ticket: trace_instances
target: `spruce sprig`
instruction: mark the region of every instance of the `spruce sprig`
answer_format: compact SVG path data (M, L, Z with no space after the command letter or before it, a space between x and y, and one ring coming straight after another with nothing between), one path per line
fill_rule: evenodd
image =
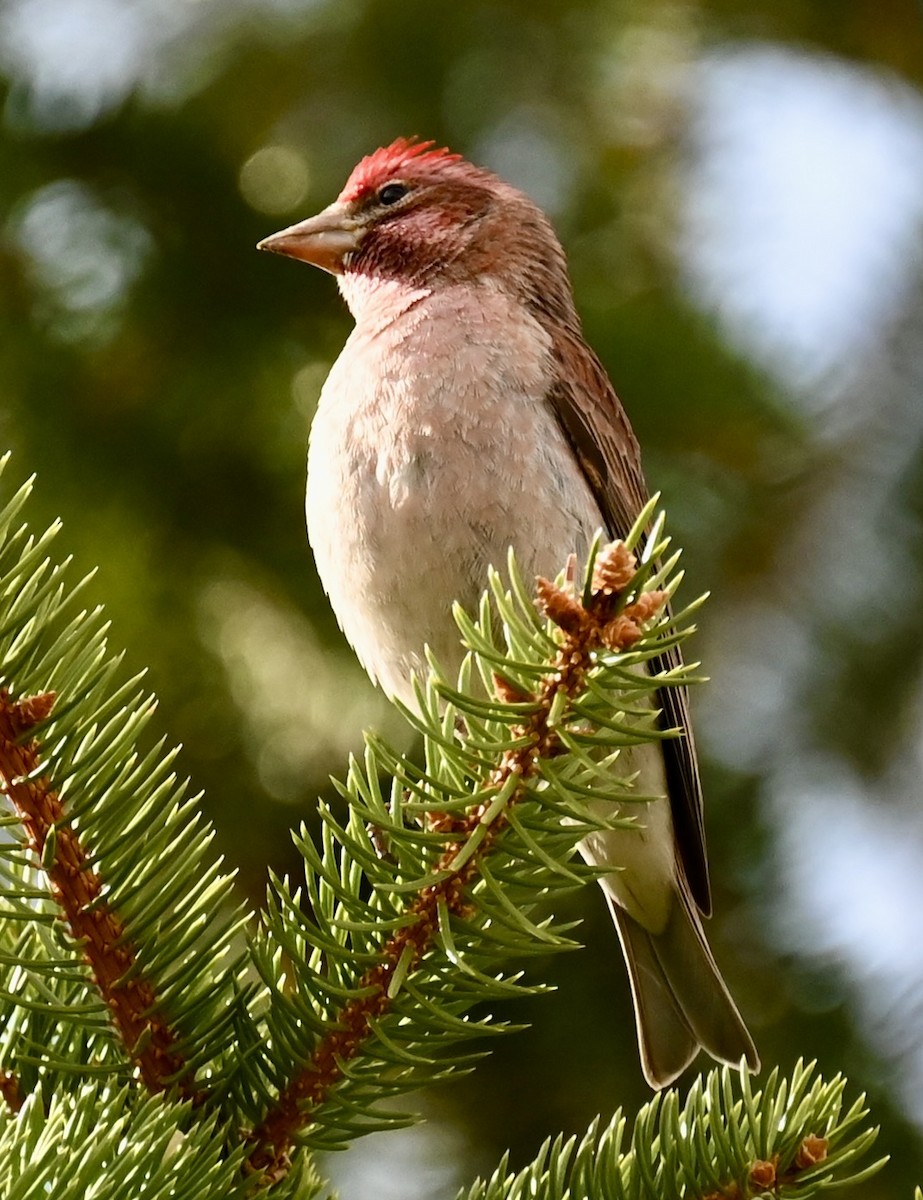
M226 1200L243 1195L240 1179L241 1148L228 1154L224 1133L213 1116L192 1121L188 1104L166 1102L160 1095L130 1096L127 1089L85 1080L69 1091L58 1088L47 1103L35 1092L14 1116L0 1112L0 1194L11 1200L84 1200L88 1197L122 1200Z
M309 1200L322 1190L310 1152L408 1119L380 1102L469 1069L503 1025L483 1005L544 987L519 965L530 955L574 948L573 927L554 916L558 897L598 874L573 858L578 841L595 831L632 825L643 803L618 768L622 748L667 736L652 702L657 689L691 683L694 668L671 668L668 651L690 633L694 605L674 616L666 608L680 578L652 503L624 544L594 547L585 583L539 581L537 603L511 560L507 578L494 573L477 615L455 614L470 653L459 679L448 680L435 663L408 718L423 735L423 759L411 762L371 735L340 788L343 805L321 805L319 839L303 827L295 837L306 867L302 886L272 878L261 931L238 937L254 924L210 850L211 834L174 768L175 753L147 736L154 703L137 678L124 680L100 610L79 607L80 591L51 552L57 526L36 538L21 519L31 482L0 511L0 942L0 1193L14 1200L104 1200L261 1195ZM871 1144L861 1102L842 1114L842 1081L824 1084L800 1069L789 1082L773 1074L759 1093L744 1076L739 1096L727 1071L694 1088L684 1109L670 1092L644 1110L627 1147L618 1122L576 1145L557 1140L526 1172L476 1185L469 1200L518 1195L627 1197L788 1194L864 1176L857 1160Z
M23 1097L41 1087L47 1099L80 1074L125 1078L134 1072L149 1092L170 1090L197 1101L226 1089L237 1043L249 1021L240 954L230 952L231 940L246 918L210 849L211 834L162 742L142 752L139 741L155 707L139 678L120 680L120 656L111 654L101 610L76 607L87 580L68 585L69 560L54 562L49 552L58 524L36 538L20 518L33 484L30 479L0 511L0 774L11 811L0 840L0 1069L15 1077Z
M435 661L428 682L416 684L417 710L405 713L424 738L423 764L419 766L370 737L364 762L353 761L342 791L347 819L322 804L322 847L317 847L304 829L296 841L306 860L304 893L276 879L266 909L266 935L255 944L255 955L271 999L266 1017L269 1047L284 1046L299 1066L255 1128L251 1168L273 1178L283 1173L293 1145L333 1148L370 1129L390 1128L409 1118L373 1103L470 1067L481 1051L461 1050L458 1044L502 1027L468 1012L474 1004L542 989L508 966L532 954L574 948L569 928L554 919L556 898L599 872L572 860L578 842L597 831L633 826L637 798L617 768L621 749L677 733L661 729L653 702L658 687L683 685L684 670L659 670L655 661L689 632L690 609L675 619L666 606L676 578L655 564L668 549L658 517L639 563L634 551L655 511L652 501L624 543L593 547L585 587L539 580L537 607L511 556L507 580L494 571L477 619L455 612L469 655L458 682L448 680ZM289 964L284 987L276 985L279 945ZM389 789L380 785L382 770L392 778Z
M883 1166L887 1159L866 1160L879 1131L866 1125L868 1114L863 1096L846 1106L844 1079L838 1075L826 1082L816 1075L815 1065L798 1061L789 1079L774 1069L760 1089L754 1089L747 1072L726 1067L713 1070L693 1084L683 1103L674 1089L659 1094L639 1112L632 1126L619 1110L605 1127L597 1118L582 1138L548 1140L528 1168L509 1174L505 1160L492 1175L459 1195L458 1200L625 1200L739 1200L769 1196L796 1200L833 1187L858 1186Z

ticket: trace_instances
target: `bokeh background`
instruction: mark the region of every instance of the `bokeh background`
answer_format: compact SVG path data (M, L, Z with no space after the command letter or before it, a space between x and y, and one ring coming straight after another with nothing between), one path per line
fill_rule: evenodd
M288 837L372 724L406 746L406 732L352 661L327 610L304 539L302 499L306 434L321 383L350 326L329 277L253 251L258 238L328 203L358 156L402 133L436 138L515 181L551 213L569 253L580 310L638 430L651 483L662 490L688 572L688 596L711 589L696 648L714 682L695 697L716 893L713 945L770 1066L806 1056L868 1091L892 1165L863 1195L904 1197L923 1176L923 543L923 10L911 0L457 0L3 0L0 20L0 443L14 451L13 477L37 471L39 517L62 516L80 568L101 567L90 595L105 601L131 668L149 666L163 725L176 740L243 888L258 900L268 868L295 869ZM509 1147L520 1165L545 1136L644 1100L623 969L601 898L591 889L573 902L589 949L538 965L559 989L505 1013L533 1027L502 1044L473 1077L417 1100L430 1123L409 1133L368 1139L328 1165L345 1199L446 1197Z

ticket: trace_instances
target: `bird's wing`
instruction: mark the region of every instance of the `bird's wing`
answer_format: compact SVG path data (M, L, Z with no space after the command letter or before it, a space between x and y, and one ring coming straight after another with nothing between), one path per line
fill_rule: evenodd
M648 497L638 445L625 413L603 367L578 330L558 324L551 332L557 374L548 395L549 402L599 505L611 537L625 537ZM710 915L711 905L704 830L702 795L694 740L690 723L686 688L668 687L661 690L658 700L666 727L683 729L683 736L662 742L668 787L679 856L692 895L702 912ZM670 648L654 664L655 669L670 669L682 664L680 650Z

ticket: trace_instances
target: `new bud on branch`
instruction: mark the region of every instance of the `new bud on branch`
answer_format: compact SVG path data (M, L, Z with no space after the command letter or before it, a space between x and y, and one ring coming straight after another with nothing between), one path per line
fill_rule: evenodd
M601 363L584 340L560 243L546 217L525 195L489 172L429 143L400 139L359 162L336 201L317 215L265 239L259 247L313 264L333 274L357 323L323 388L311 432L307 492L308 529L319 572L339 622L369 674L388 694L414 706L413 675L425 673L427 645L446 669L458 668L463 652L452 616L453 601L475 609L490 565L505 563L510 546L524 574L551 577L572 553L583 564L598 528L614 540L625 538L648 499L637 442ZM673 1081L702 1047L718 1060L759 1066L756 1051L707 945L701 920L711 909L699 776L685 690L666 686L657 695L663 729L680 731L655 745L627 747L619 760L626 774L636 773L639 794L660 796L645 807L637 829L609 829L586 836L580 847L585 860L606 870L600 879L629 969L643 1070L654 1088ZM598 645L623 647L666 599L650 591L599 622ZM594 593L617 597L635 570L624 545L597 559ZM591 617L571 596L544 582L542 602L562 629ZM679 666L678 651L666 649L658 668Z

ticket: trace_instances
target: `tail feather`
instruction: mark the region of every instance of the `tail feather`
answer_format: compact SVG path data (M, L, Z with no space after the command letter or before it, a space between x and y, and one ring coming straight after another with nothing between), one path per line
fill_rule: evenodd
M703 1047L716 1060L736 1064L743 1057L752 1071L760 1068L755 1046L714 961L698 917L678 893L665 929L654 936L608 896L628 968L635 1010L643 1073L653 1088L661 1088L673 1082Z

